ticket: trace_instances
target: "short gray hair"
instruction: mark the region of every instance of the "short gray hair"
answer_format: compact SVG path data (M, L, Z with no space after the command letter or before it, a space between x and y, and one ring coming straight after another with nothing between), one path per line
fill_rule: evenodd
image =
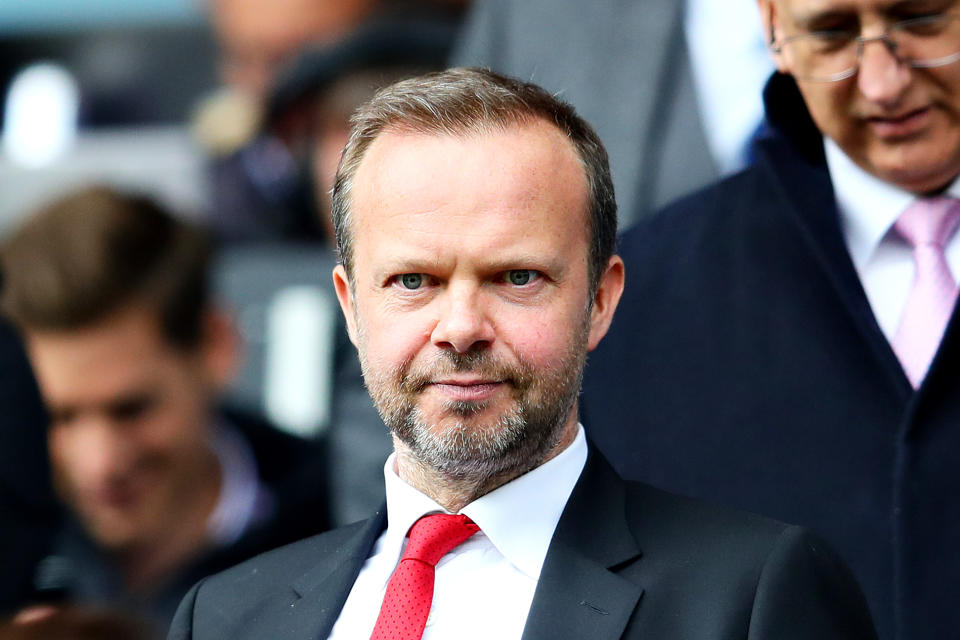
M614 192L607 153L593 128L575 112L572 106L554 97L538 86L477 68L454 68L401 81L382 89L353 115L351 133L340 162L332 194L332 214L339 258L352 283L353 240L351 229L351 193L356 172L367 150L379 134L388 129L400 129L419 133L452 136L503 129L541 119L554 124L572 143L584 169L587 181L590 232L589 269L591 292L595 290L615 249L617 224Z

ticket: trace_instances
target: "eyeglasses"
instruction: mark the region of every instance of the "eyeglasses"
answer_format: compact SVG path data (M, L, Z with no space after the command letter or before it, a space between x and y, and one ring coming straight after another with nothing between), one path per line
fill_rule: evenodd
M861 37L857 31L845 30L826 30L791 36L770 44L772 52L786 55L791 65L792 74L799 79L821 82L833 82L850 78L858 72L865 45L875 41L883 43L891 54L899 61L913 68L929 68L943 66L960 60L960 17L950 12L909 19L890 24L882 35L871 37Z

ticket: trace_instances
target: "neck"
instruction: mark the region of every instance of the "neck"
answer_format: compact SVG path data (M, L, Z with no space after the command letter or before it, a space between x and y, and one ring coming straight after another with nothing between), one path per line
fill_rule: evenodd
M190 486L181 488L183 499L178 510L164 519L165 526L150 539L116 553L124 579L126 588L132 592L149 592L163 582L204 551L208 544L207 533L208 521L219 500L222 480L220 466L213 451L204 456L202 468L193 476Z
M396 454L395 469L400 479L429 497L450 513L457 513L470 503L554 458L572 444L578 432L578 425L575 411L572 417L565 426L557 442L547 451L546 455L523 466L509 469L492 475L482 474L467 477L451 475L428 465L416 457L407 446L394 436L394 446Z

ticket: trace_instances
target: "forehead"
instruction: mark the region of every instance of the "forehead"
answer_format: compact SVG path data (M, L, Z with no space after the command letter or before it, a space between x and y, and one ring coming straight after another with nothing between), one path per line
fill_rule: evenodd
M454 136L387 130L374 140L357 169L352 195L353 237L358 252L363 251L365 242L387 228L435 250L446 248L431 246L442 236L441 242L461 247L482 236L489 241L496 235L503 244L518 244L544 236L573 233L578 240L587 234L587 184L584 169L571 142L553 125L540 120L491 131Z
M110 396L130 391L130 387L145 384L168 368L159 365L178 356L178 352L164 340L157 319L148 311L134 310L123 312L85 328L75 330L27 332L26 342L39 384L48 401L78 402L96 399L107 400Z
M924 7L936 5L936 8L957 4L955 1L947 0L773 0L778 7L796 19L802 20L815 16L830 13L882 13L900 8L905 8L913 6Z

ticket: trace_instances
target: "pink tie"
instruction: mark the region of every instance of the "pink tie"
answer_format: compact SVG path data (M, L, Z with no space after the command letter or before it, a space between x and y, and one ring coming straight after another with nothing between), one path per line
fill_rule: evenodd
M389 580L384 598L371 640L419 640L422 636L432 604L435 566L444 555L479 531L479 527L464 515L435 514L422 517L409 530L409 541L400 562Z
M892 346L914 388L919 387L937 350L953 309L958 289L945 258L944 245L960 222L960 199L938 197L918 200L901 214L894 226L898 233L914 247L915 276Z

